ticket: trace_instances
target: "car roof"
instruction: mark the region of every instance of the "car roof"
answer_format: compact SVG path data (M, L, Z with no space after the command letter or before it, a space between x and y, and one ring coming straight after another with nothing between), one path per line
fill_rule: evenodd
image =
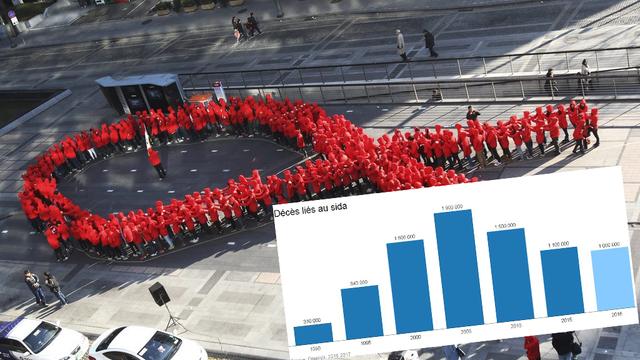
M136 354L144 347L158 330L150 328L138 326L127 326L116 336L105 350L112 349L121 349L129 351Z
M0 331L0 337L5 337L22 341L43 321L21 318L6 324L0 325L0 330L4 329L4 331ZM6 325L6 328L2 327Z

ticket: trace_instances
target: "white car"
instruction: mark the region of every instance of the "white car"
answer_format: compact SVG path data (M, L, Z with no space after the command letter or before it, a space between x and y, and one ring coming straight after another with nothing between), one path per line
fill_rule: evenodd
M60 327L56 324L42 320L35 320L23 318L19 318L13 321L0 324L0 359L5 360L78 360L83 359L89 347L89 341L85 336L76 331Z
M93 343L89 351L89 360L203 360L208 360L207 352L194 341L176 336L166 332L139 326L127 326L109 330L98 337Z

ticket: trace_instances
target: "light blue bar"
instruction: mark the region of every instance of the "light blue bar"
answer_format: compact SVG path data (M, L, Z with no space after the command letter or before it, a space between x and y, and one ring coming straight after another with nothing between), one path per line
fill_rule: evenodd
M423 331L433 330L425 257L423 240L417 240L405 242L388 243L387 247L396 329L396 333L400 334Z
M296 346L322 343L329 342L333 342L332 327L331 323L324 323L320 324L309 325L294 327L294 331L295 339Z
M347 288L341 290L344 320L347 340L381 336L383 335L380 300L378 286L365 286L367 287Z
M565 248L541 251L541 256L548 317L584 313L584 307L578 253L576 247Z
M496 312L498 322L504 322L524 320L534 318L528 261L524 228L488 232L488 239Z
M477 262L471 209L434 214L439 259L447 327L451 328L484 324Z
M594 277L598 310L601 311L634 307L633 280L628 247L621 247L601 250L595 250L591 252Z

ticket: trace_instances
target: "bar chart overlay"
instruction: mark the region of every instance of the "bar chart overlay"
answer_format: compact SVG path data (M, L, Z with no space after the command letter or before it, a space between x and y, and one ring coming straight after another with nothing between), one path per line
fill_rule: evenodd
M637 324L638 316L622 177L619 166L516 178L281 205L274 206L274 213L290 359L335 358L567 331ZM547 199L571 199L571 208L548 206ZM575 209L589 209L589 226L585 226L584 212Z

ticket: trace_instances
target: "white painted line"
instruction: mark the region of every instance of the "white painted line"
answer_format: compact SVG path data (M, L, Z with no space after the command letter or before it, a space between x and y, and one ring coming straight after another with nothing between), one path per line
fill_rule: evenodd
M143 189L139 189L138 191L137 189L137 193L141 193L145 191Z
M281 152L285 150L283 149L279 148L275 150L278 152Z
M190 172L196 172L199 170L195 169L191 169Z
M345 111L348 113L352 113L354 111L350 109Z
M251 150L247 149L243 149L243 152L248 152Z
M137 172L137 169L131 169L130 172Z
M171 194L175 193L175 190L170 190L167 192Z
M223 169L222 171L226 173L226 172L230 172L230 169Z
M226 244L231 245L235 245L235 242L229 242Z
M107 172L110 170L107 169L103 169L102 172Z
M187 150L181 150L181 153L187 153Z
M388 109L384 108L380 111L386 112L389 111Z
M113 189L109 189L105 191L109 193L111 193L115 191Z
M218 150L216 149L212 149L211 152L214 153L218 152Z
M8 230L2 230L1 233L4 234L8 233Z

